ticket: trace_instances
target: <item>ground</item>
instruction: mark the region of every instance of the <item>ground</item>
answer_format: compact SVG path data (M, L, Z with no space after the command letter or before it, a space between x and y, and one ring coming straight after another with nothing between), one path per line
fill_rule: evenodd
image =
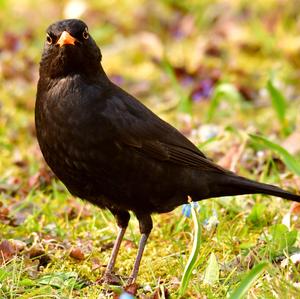
M295 192L300 191L300 124L299 109L300 45L299 34L300 22L297 9L299 2L286 0L257 2L216 0L212 1L105 1L24 1L1 0L0 5L0 174L0 298L108 298L123 293L122 289L101 284L99 281L105 269L117 231L117 226L109 213L71 196L45 165L36 141L34 123L34 106L40 56L45 38L45 29L51 23L63 18L80 17L89 25L90 32L102 50L104 68L112 80L137 97L155 112L178 128L214 161L244 176L264 182L275 184ZM299 298L299 205L278 198L258 195L201 200L196 208L196 218L187 217L180 207L168 214L154 215L154 227L145 251L137 284L136 296L142 298L159 298L158 289L168 292L173 298L183 293L183 284L188 283L183 298L234 298L234 291L243 285L248 298L287 298ZM131 271L139 240L138 221L133 216L117 262L117 272L126 277ZM191 251L195 261L189 266L193 273L188 277L185 270ZM196 251L192 251L193 240L200 245ZM198 235L193 234L198 224L200 231Z

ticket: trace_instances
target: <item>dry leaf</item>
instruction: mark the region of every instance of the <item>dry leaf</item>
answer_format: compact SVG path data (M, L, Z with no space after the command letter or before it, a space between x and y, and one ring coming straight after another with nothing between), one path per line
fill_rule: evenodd
M5 262L10 260L17 252L17 250L15 246L9 241L7 240L3 240L0 244L0 264L4 264Z
M300 150L300 132L299 130L292 133L292 134L288 136L288 138L284 141L282 145L289 153L293 155L297 154Z
M296 202L292 202L290 210L291 214L298 215L300 215L300 203Z
M79 247L76 247L72 249L70 253L70 257L71 257L77 260L84 260L85 258L85 256L83 252Z

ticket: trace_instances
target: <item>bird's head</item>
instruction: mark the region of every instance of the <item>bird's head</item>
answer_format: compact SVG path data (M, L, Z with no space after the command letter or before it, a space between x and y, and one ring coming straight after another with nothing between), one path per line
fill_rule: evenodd
M51 78L57 78L79 73L92 77L98 73L100 69L101 54L100 50L89 33L87 25L83 21L76 19L66 19L52 24L48 27L45 39L45 44L42 57L40 71L40 76L42 74Z

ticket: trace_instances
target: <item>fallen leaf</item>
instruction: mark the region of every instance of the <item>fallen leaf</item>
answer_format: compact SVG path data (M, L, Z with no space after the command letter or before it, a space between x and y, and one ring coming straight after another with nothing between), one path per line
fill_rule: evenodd
M102 246L101 245L100 252L104 252L104 251L112 249L114 245L114 242L109 242L107 243Z
M9 209L8 208L4 206L2 202L0 202L0 222L7 224L10 222L9 211Z
M35 244L29 248L28 253L30 259L37 260L38 262L38 266L36 267L40 270L49 264L51 260L50 256L47 254L46 253L44 249L40 243L37 243Z
M170 296L169 292L166 287L165 288L162 284L159 288L157 288L151 297L151 299L157 299L166 298L166 299L170 298Z
M125 244L123 246L127 249L136 248L136 244L132 241L128 240L124 240L123 244Z
M30 188L37 187L38 187L45 184L45 185L49 185L51 184L51 180L54 178L54 174L46 167L42 167L38 172L29 178L28 184Z
M14 227L21 226L19 225L23 224L26 218L26 215L22 213L16 213L10 220L9 225L13 226Z
M26 247L26 243L20 240L12 239L8 241L10 242L10 243L14 249L17 253L24 250Z
M85 258L85 256L83 252L79 247L76 247L72 249L70 253L70 257L71 257L77 260L84 260Z
M11 259L17 252L17 250L10 241L6 240L3 240L0 244L0 264L3 264Z
M221 158L218 162L219 165L223 167L232 171L236 171L236 166L241 157L245 147L245 144L243 143L241 144L234 144L229 150L226 155Z
M80 203L73 198L71 198L67 200L66 207L64 210L64 213L66 213L69 220L71 220L75 219L79 217L79 219L83 219L88 217L92 215L91 214L90 210L86 206L81 203Z
M129 285L124 288L124 291L130 294L135 296L137 292L138 286L138 284L134 283L133 283Z
M282 145L290 154L294 155L300 152L300 130L296 131L295 131L290 135L288 137L283 143Z
M92 270L95 270L101 268L102 266L100 259L96 258L92 258L91 260L92 266L91 265Z
M300 203L296 202L292 202L290 210L291 214L298 215L300 215Z
M45 254L45 250L43 249L42 245L38 244L35 244L29 248L28 251L29 257L32 259L40 256Z

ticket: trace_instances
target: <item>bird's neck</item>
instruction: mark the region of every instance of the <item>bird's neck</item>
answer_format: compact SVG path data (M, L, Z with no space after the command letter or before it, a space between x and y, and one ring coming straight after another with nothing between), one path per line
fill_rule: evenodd
M44 65L41 64L40 69L40 78L41 78L47 81L50 80L58 80L77 75L79 75L84 78L85 78L90 82L95 82L100 81L104 82L109 81L109 80L100 62L96 67L94 66L90 66L82 67L79 69L71 69L71 70L59 68L55 69L55 71L49 72L44 70Z

